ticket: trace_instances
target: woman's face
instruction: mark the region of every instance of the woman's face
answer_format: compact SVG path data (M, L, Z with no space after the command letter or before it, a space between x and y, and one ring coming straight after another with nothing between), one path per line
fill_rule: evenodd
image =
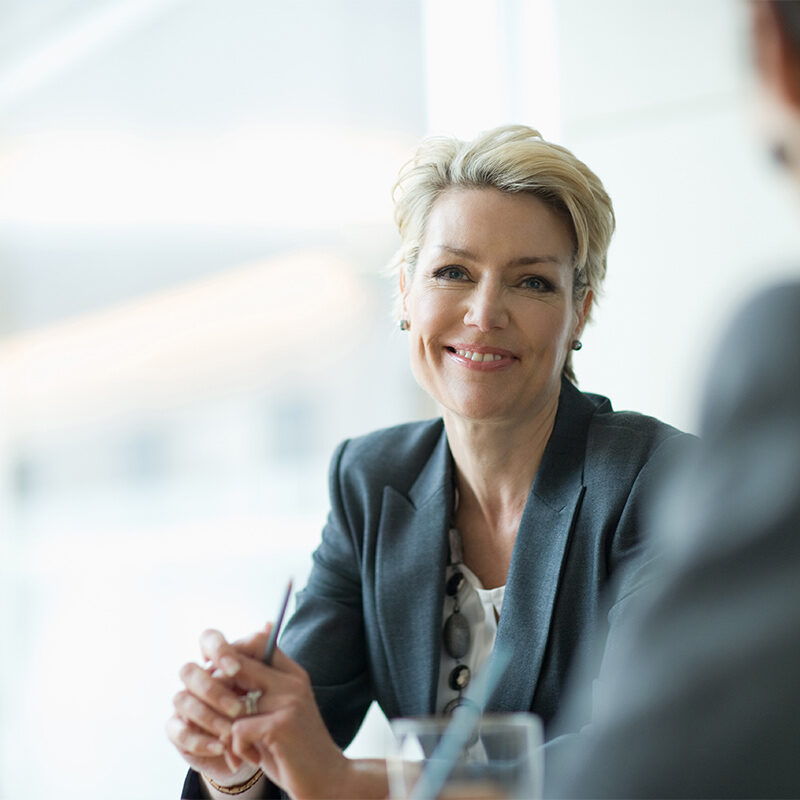
M563 366L573 340L580 334L591 300L591 293L578 308L573 300L572 238L567 224L538 199L528 194L508 194L492 188L448 190L437 199L430 214L415 273L408 284L401 281L404 316L409 322L411 368L418 382L434 399L453 414L471 420L524 422L557 402Z

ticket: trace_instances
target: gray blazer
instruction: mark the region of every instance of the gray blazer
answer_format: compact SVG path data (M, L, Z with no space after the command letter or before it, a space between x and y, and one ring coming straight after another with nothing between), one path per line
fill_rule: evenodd
M281 648L308 670L321 713L335 741L343 748L353 739L373 698L389 718L434 713L440 658L448 525L453 504L452 458L441 419L398 426L344 442L334 453L330 470L330 512L305 590L299 593L296 611L281 638ZM648 495L662 468L690 438L656 419L635 413L614 413L607 398L583 393L564 380L556 420L525 507L512 557L496 639L513 649L512 665L486 707L493 711L532 711L542 717L546 728L556 712L570 666L583 642L612 635L637 592L634 567L643 557L644 522ZM197 773L189 772L182 797L201 796ZM603 596L613 575L617 579L607 620Z
M281 647L308 670L323 717L338 745L346 746L357 731L371 701L375 698L388 718L433 713L441 653L441 637L448 524L453 504L452 460L442 420L406 424L345 442L335 451L330 472L331 509L306 589L299 594L297 609L282 638ZM540 715L547 726L557 709L568 670L580 643L602 624L601 595L611 576L642 552L643 507L659 467L675 444L690 438L653 418L634 413L614 413L607 398L582 393L564 380L555 425L525 507L511 561L497 639L513 649L513 665L488 703L489 711L530 710ZM620 584L610 618L614 625L625 607L630 589Z
M754 299L727 329L709 378L704 407L701 444L658 504L654 524L664 552L650 587L652 597L643 598L638 610L618 632L618 643L597 699L596 723L565 761L551 769L549 792L552 797L800 797L800 346L800 283L778 286Z

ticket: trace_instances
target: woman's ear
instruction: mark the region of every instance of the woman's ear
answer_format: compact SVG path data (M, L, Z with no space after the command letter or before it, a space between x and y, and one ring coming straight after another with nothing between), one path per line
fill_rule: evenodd
M407 319L407 297L409 286L405 263L400 268L398 277L401 318Z
M584 298L583 301L578 304L577 311L578 322L574 334L574 338L579 338L585 325L587 319L589 315L593 302L593 293L591 289L588 289Z

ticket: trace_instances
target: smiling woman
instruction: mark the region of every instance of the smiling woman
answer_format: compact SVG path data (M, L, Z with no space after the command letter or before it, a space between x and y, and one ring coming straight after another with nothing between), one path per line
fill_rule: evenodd
M409 282L403 273L403 308L411 340L411 365L417 380L443 407L446 421L452 416L475 420L504 420L515 425L518 433L539 418L545 407L556 410L562 372L573 343L578 341L593 295L585 291L582 301L576 301L573 290L573 241L567 224L535 196L527 194L507 194L493 188L447 190L437 199L430 214L417 266Z
M570 360L603 279L614 220L611 203L599 179L567 150L544 141L530 128L507 125L468 142L438 138L425 141L402 172L395 191L395 212L403 243L397 258L401 328L408 333L411 367L419 383L439 404L442 418L403 425L346 441L335 451L330 470L331 509L308 583L271 666L260 663L266 633L232 644L212 630L200 639L206 665L186 664L167 732L192 768L183 796L273 796L279 787L293 797L385 797L387 790L384 764L347 760L341 751L353 737L373 699L389 717L451 712L465 701L464 692L497 643L513 652L512 666L488 701L487 710L535 712L549 733L575 653L635 607L634 574L643 552L648 494L662 464L688 437L649 416L614 412L607 398L578 392ZM612 611L605 621L603 596L613 584Z

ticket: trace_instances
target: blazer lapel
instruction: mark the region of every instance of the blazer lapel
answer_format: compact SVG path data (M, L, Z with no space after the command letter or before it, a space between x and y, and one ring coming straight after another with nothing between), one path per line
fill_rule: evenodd
M585 488L583 481L583 466L589 425L595 408L572 384L563 381L556 420L524 510L513 553L496 639L497 645L508 647L512 653L512 665L487 704L488 710L511 711L530 708L544 657L563 562L569 539Z
M376 551L376 606L384 648L387 654L391 678L398 702L398 713L406 716L428 714L434 711L440 658L444 576L447 559L447 529L452 509L452 460L444 428L438 443L407 496L390 486L384 488Z

